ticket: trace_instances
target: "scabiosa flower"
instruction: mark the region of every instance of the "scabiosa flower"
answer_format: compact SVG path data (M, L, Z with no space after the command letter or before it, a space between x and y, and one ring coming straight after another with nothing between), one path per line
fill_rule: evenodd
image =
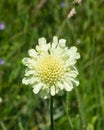
M65 2L61 2L61 4L60 4L63 9L65 6Z
M2 65L6 62L4 60L0 59L0 65Z
M37 94L39 93L41 97L46 98L50 96L50 95L53 96L57 94L59 94L59 95L65 91L70 91L72 90L74 86L78 86L79 85L79 81L76 80L76 78L78 74L77 68L75 66L77 59L81 58L80 57L80 55L77 51L77 47L73 46L69 49L68 48L65 43L66 43L66 40L64 39L60 39L58 42L58 37L56 36L53 37L53 42L47 44L46 39L44 38L40 38L38 42L39 42L39 45L36 46L36 49L31 49L28 51L29 57L24 58L22 61L25 66L27 66L26 70L25 71L25 76L22 81L23 84L27 85L31 85L33 87L33 91L36 95Z
M4 30L5 28L5 24L4 23L0 23L0 30Z

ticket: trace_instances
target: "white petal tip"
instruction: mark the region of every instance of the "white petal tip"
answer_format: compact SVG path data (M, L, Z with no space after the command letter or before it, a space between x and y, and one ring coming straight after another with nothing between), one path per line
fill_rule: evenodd
M30 49L29 51L28 49L28 53L30 57L36 57L36 51L34 49Z
M27 85L28 85L28 83L26 79L24 77L22 80L22 84Z
M39 38L38 43L39 41L39 45L41 45L46 44L46 40L43 36L42 38Z
M38 84L33 86L33 91L35 94L39 93L39 92L41 89L43 85L44 84L40 83Z
M58 43L58 37L56 36L53 37L53 42L56 43Z
M39 92L40 91L36 88L34 88L33 91L33 93L38 94Z
M52 86L50 92L52 97L53 96L55 95L55 86Z

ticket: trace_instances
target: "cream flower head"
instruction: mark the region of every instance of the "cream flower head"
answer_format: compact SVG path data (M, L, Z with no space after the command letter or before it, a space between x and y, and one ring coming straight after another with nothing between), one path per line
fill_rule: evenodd
M41 97L46 98L48 98L50 95L53 96L57 94L61 95L64 91L70 91L72 90L74 86L78 86L79 85L79 81L76 80L76 78L78 74L77 68L75 66L77 59L81 58L80 57L80 55L77 51L77 48L74 46L70 47L70 49L69 50L67 46L66 48L66 40L64 39L60 39L58 42L58 37L56 36L53 37L53 42L47 44L47 43L45 38L40 38L38 42L39 42L39 45L36 46L36 49L31 49L28 51L29 57L24 58L22 61L25 66L27 66L26 70L25 71L25 76L22 81L23 84L27 85L31 85L35 94L37 94L39 93Z

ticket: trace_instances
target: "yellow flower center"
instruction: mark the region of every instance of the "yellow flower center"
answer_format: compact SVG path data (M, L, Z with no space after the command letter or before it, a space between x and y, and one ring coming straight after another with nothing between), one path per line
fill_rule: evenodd
M64 70L63 60L58 57L49 55L47 55L43 56L43 57L39 59L37 67L38 69L37 70L39 77L44 83L49 84L53 84L60 79L63 74Z

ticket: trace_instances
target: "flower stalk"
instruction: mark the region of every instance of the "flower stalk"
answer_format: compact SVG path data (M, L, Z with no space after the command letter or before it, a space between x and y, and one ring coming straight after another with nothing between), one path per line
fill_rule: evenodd
M53 96L51 96L50 105L50 118L51 126L51 130L54 130L53 119Z

